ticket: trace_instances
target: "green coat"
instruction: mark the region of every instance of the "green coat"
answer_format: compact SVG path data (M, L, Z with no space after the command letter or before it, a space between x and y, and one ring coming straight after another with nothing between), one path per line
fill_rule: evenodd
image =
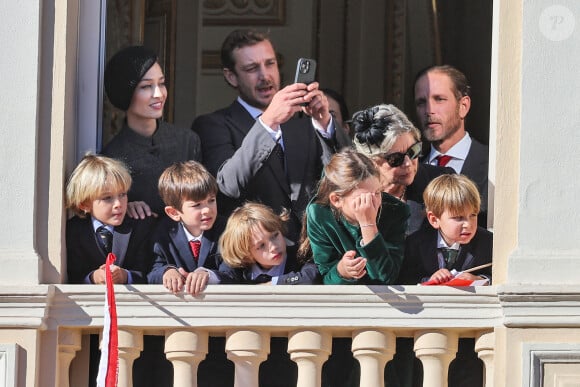
M382 205L377 223L379 232L373 240L362 247L360 243L362 239L360 228L349 223L343 218L337 219L332 212L330 207L314 203L315 199L307 206L307 234L309 238L315 263L323 277L324 284L392 284L397 279L404 255L404 242L407 223L410 213L408 206L393 196L382 193ZM359 280L348 280L341 277L337 270L337 264L345 253L350 250L357 250L357 256L367 258L366 270L367 274Z

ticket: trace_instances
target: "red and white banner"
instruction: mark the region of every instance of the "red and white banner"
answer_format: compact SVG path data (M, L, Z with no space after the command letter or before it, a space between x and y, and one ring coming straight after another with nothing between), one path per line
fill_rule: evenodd
M103 330L101 349L101 355L97 380L97 387L117 387L118 369L118 341L117 316L114 289L110 265L114 264L116 258L114 254L109 253L106 260L105 271L106 283Z

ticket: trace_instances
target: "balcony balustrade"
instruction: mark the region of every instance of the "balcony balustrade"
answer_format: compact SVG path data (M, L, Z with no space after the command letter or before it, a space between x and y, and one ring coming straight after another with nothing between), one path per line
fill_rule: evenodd
M174 387L197 386L197 367L207 354L209 336L222 336L226 338L225 351L235 366L235 387L258 386L259 365L268 357L271 336L288 338L287 350L298 369L297 387L320 387L322 367L332 352L332 339L336 337L352 337L352 355L360 362L360 386L382 386L385 365L395 354L396 337L413 337L416 357L422 362L424 373L424 386L447 386L447 368L457 352L458 337L475 338L475 350L484 363L486 386L492 386L493 379L494 327L502 324L502 310L494 287L465 288L402 286L258 286L221 285L209 286L202 296L174 295L157 285L115 286L119 332L119 386L132 386L132 365L143 349L143 336L148 335L163 335L165 339L165 353L174 370ZM82 350L83 335L99 333L102 329L103 319L104 288L100 286L55 285L46 328L58 331L58 386L74 386L69 379L70 367L75 354Z

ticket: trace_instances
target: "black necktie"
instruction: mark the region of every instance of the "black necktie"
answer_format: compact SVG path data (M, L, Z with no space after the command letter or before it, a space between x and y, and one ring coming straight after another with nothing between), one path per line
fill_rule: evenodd
M275 158L280 164L282 168L282 170L286 171L285 168L285 158L284 151L280 143L278 142L277 142L272 152Z
M255 279L251 281L251 283L256 284L270 282L272 278L270 275L264 274L259 274Z
M442 248L441 250L446 266L447 269L452 269L457 259L458 253L459 252L457 249L447 248Z
M108 229L103 226L99 226L96 231L97 235L98 236L102 246L107 254L112 252L112 245L113 235Z

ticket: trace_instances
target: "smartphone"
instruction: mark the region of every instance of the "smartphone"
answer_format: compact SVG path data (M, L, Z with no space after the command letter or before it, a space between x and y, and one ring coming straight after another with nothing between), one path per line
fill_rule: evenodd
M316 63L315 59L303 58L298 59L295 76L294 83L300 83L309 84L315 81Z

